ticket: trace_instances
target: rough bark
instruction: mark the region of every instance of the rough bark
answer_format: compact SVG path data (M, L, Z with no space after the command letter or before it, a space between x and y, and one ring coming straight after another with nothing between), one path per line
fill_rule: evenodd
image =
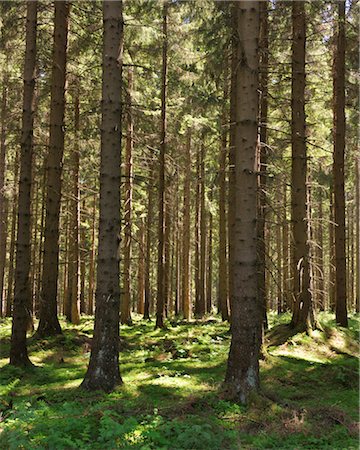
M191 316L190 278L190 201L191 163L191 129L189 128L187 132L187 139L185 148L184 181L183 208L183 224L182 247L182 306L184 317L188 321Z
M73 95L74 101L74 146L70 156L70 180L69 217L68 252L67 290L67 300L66 302L69 306L66 317L69 322L76 324L80 323L80 314L79 310L80 298L80 246L79 242L80 222L80 200L79 177L80 156L79 149L79 120L80 116L79 99L79 89L78 82L75 82Z
M124 294L121 303L121 323L130 325L132 323L131 314L131 295L132 281L131 276L132 270L131 266L132 248L132 208L133 186L133 132L134 128L133 123L133 116L131 102L132 102L133 76L132 68L128 70L127 122L127 128L125 154L125 195L124 218L124 261L123 274L124 286L123 284Z
M234 241L233 268L233 287L231 303L231 332L232 336L228 360L225 382L233 398L242 403L247 403L251 394L259 390L259 355L261 343L262 311L258 289L257 254L257 156L258 127L259 51L258 45L259 29L259 2L241 1L235 4L234 10L237 22L237 37L238 43L236 57L236 84L235 165L236 192L235 199L235 218L234 231L231 237Z
M103 1L103 10L102 111L101 142L99 242L97 268L96 308L95 315L94 334L89 365L87 372L81 386L85 389L111 391L118 385L122 383L119 366L119 322L120 304L119 263L118 254L120 222L120 178L121 156L121 119L122 115L121 98L122 76L123 40L123 26L122 1Z
M69 4L66 0L61 2L55 2L55 21L51 91L49 153L47 159L47 183L45 229L44 234L44 248L41 295L40 300L40 319L36 336L41 337L60 334L61 330L57 315L57 294L59 251L59 222L61 191L61 178L64 147L64 123L65 101L66 59L68 27Z
M345 138L345 28L345 1L340 0L338 4L338 16L336 38L336 44L333 73L333 80L334 124L333 128L334 132L334 144L333 167L334 189L335 233L335 296L336 294L335 305L336 321L340 326L347 327L348 323L347 314L346 269L346 252L345 247L346 243L345 232L345 207L344 174Z
M96 241L95 243L96 235L96 221L97 201L97 197L95 194L93 200L92 216L92 220L91 247L90 255L89 272L89 280L88 303L88 308L87 313L91 315L94 313L94 306L95 284L95 271L96 249Z
M199 295L199 301L197 311L197 316L201 318L205 315L206 311L206 282L207 284L206 275L206 232L207 226L206 219L205 196L205 146L204 141L201 146L200 155L200 263L199 286L200 290ZM205 139L203 136L203 140Z
M3 306L4 292L4 278L6 262L7 246L7 229L8 215L7 198L5 194L5 186L4 182L5 180L6 158L6 144L7 122L8 122L7 115L8 110L7 107L7 99L8 79L7 72L5 72L3 78L1 106L1 120L0 143L0 316L2 316L4 308Z
M158 222L158 262L157 285L156 323L156 328L164 328L164 316L165 294L165 165L166 143L166 106L167 84L167 48L168 44L167 39L167 3L164 1L163 10L162 26L163 38L162 61L161 103L161 122L160 143L159 166L158 202L159 213Z
M31 365L27 350L26 334L31 314L30 308L31 298L30 272L31 256L31 195L33 140L34 101L35 81L36 45L37 23L37 1L27 2L26 33L26 43L24 73L23 107L22 120L20 170L18 202L18 222L16 255L14 300L10 356L10 365L25 366Z
M356 159L356 219L356 312L360 312L360 155Z
M211 313L212 309L212 286L213 264L213 216L210 208L208 214L208 233L207 256L207 263L206 286L206 309L207 313ZM211 187L209 195L209 201L211 205L213 198L213 190Z
M291 323L293 327L307 328L311 304L310 279L307 202L307 162L305 106L305 51L306 33L305 4L301 1L292 1L292 10L293 37L292 42L292 170L291 174L292 178L291 193L293 250L292 270L294 275L294 307Z
M226 167L227 151L228 121L227 116L228 112L226 106L226 100L228 96L228 87L227 70L224 71L224 86L223 107L221 119L221 134L219 154L219 242L218 251L219 269L218 273L219 279L219 301L218 299L219 309L223 321L229 320L228 289L227 239L226 226L227 228L226 211Z
M265 330L268 327L267 320L266 273L266 261L265 234L267 206L266 192L267 172L267 155L268 151L267 144L268 101L268 61L269 57L268 48L268 6L267 2L261 2L260 5L260 69L260 130L259 137L260 141L258 150L259 154L259 159L258 168L259 172L258 181L258 188L259 192L258 199L259 203L258 208L258 273L259 293L263 307L263 321Z
M151 262L152 234L151 234L153 219L153 211L154 193L153 184L155 164L152 160L150 164L149 178L147 192L147 196L148 200L147 205L146 230L146 246L145 269L145 292L144 315L144 319L150 320L150 307L152 298L151 297Z
M142 218L140 218L139 229L139 233L138 231L139 236L138 241L139 245L138 258L138 278L137 301L137 314L144 314L145 287L145 276L144 278L145 272L144 273L145 265L145 238L144 222Z

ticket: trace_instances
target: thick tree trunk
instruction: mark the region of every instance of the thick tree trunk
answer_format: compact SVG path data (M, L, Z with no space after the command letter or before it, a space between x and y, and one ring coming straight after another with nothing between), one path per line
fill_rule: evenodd
M66 302L69 306L66 316L67 320L75 324L80 324L80 319L79 305L80 301L80 247L79 243L80 215L80 200L79 177L80 156L79 151L79 119L80 115L79 104L79 86L75 83L73 96L74 100L74 147L70 156L70 181L69 218L68 251L67 291L67 298Z
M121 303L121 323L131 325L132 321L131 316L131 296L132 281L131 276L132 270L131 266L132 248L132 208L133 186L133 132L134 128L133 123L133 116L131 102L132 102L133 76L132 69L129 69L128 74L128 91L129 95L127 97L128 102L127 121L126 149L125 158L125 197L124 220L124 272L123 276L124 282L124 294Z
M185 149L184 179L183 210L183 225L182 248L182 305L184 317L188 321L191 317L191 307L190 284L190 201L191 163L191 129L189 128L187 132L187 139Z
M61 330L57 315L57 293L59 250L59 222L61 191L61 177L64 146L64 122L65 100L66 60L68 25L69 5L67 1L55 2L55 21L51 91L49 152L47 160L47 181L46 212L44 238L44 249L41 296L40 301L40 319L36 336L41 337L60 334Z
M291 192L292 216L293 258L292 262L294 278L294 306L291 326L305 328L309 325L308 319L311 307L310 276L307 207L307 162L305 108L305 48L306 36L305 3L301 1L292 1L293 38L292 49L292 188Z
M31 313L30 309L31 295L30 276L31 254L31 191L32 169L34 101L36 52L37 16L37 1L27 2L26 35L26 43L24 73L23 109L22 120L20 171L18 205L18 226L16 252L15 281L13 315L10 354L10 365L25 366L31 365L27 352L26 335Z
M334 109L334 154L333 169L334 187L335 231L335 280L336 286L335 290L336 296L335 304L336 320L338 324L344 327L348 326L347 311L346 272L345 229L345 204L344 181L345 128L345 21L345 1L340 0L338 4L338 20L336 38L336 46L333 71Z
M234 11L236 13L238 46L237 50L236 79L236 114L235 137L236 154L235 165L236 190L235 201L235 217L234 232L231 237L234 241L233 268L233 287L231 303L231 330L232 336L229 354L225 381L233 398L245 404L251 394L259 389L259 355L261 343L261 334L263 310L258 291L257 252L257 179L256 167L257 163L258 129L259 50L258 46L259 28L259 2L240 1L235 4Z
M120 304L119 263L118 254L120 222L120 206L121 124L122 109L121 102L123 39L122 1L103 1L103 41L102 112L101 145L100 196L99 244L97 266L97 278L96 301L94 334L89 365L87 372L81 386L85 389L111 391L118 385L122 383L119 367L119 322Z
M167 84L167 3L164 1L163 10L163 26L162 30L163 34L162 67L161 107L161 123L160 144L159 167L158 204L159 206L158 229L158 262L157 285L156 323L156 328L164 328L164 316L165 294L165 171L166 137L166 106Z

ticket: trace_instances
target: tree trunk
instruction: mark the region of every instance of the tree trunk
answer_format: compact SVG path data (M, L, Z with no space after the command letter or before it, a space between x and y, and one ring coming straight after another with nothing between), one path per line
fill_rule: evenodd
M213 263L213 218L212 213L209 207L208 217L209 217L208 235L207 256L208 254L207 263L207 273L206 278L207 276L206 289L206 309L207 313L211 313L212 309L212 285ZM210 203L212 203L213 197L213 189L212 186L210 190L209 199Z
M306 35L305 4L301 1L292 1L293 38L292 51L292 188L291 192L292 216L293 258L292 262L294 278L294 307L291 325L295 327L306 328L309 324L308 320L311 306L310 277L308 232L307 207L307 162L305 108L305 49Z
M258 207L258 259L259 263L258 274L259 293L263 307L263 325L266 330L268 328L267 315L266 269L266 253L265 234L267 206L266 192L267 172L267 155L268 151L267 144L268 101L268 61L269 57L268 46L268 6L267 2L260 2L260 80L259 78L260 85L260 141L258 150L259 154L258 169L260 173L258 177L258 187L259 193L258 198L259 202Z
M229 320L228 289L228 275L227 252L227 236L226 229L227 225L226 216L226 168L228 124L226 102L228 95L228 70L225 69L224 74L224 84L223 107L220 125L221 127L221 133L219 157L219 244L218 249L219 253L218 257L219 263L219 268L218 272L219 276L219 298L218 303L223 322Z
M66 319L74 324L80 324L80 319L79 305L80 301L80 249L79 240L80 218L80 200L79 177L79 166L80 162L79 145L79 119L80 115L79 106L79 87L77 82L75 82L73 97L74 99L74 147L70 157L70 191L69 208L68 212L69 216L68 253L67 292L67 298L66 302L69 306Z
M98 249L96 303L94 333L89 366L81 386L85 389L111 391L118 385L122 383L119 367L119 320L120 306L119 261L118 256L120 221L120 208L121 128L122 106L121 100L122 80L123 30L122 1L103 1L103 19L102 102L101 149L100 194L99 245Z
M334 154L333 167L334 189L335 229L335 282L336 286L335 290L336 298L335 303L336 321L340 326L347 327L348 323L347 314L346 269L345 232L345 204L344 181L345 128L345 1L340 0L338 4L338 20L336 36L336 46L333 71L333 76L334 138Z
M290 285L289 262L290 258L289 251L289 230L287 216L287 203L288 199L287 194L287 185L285 179L283 187L283 203L282 226L282 234L283 238L282 243L282 256L283 262L282 283L282 287L284 303L284 308L287 310L291 309L291 304L289 300L290 296Z
M12 314L14 291L14 278L15 266L14 262L15 256L15 249L17 230L17 214L18 196L19 174L19 151L16 151L15 159L14 164L14 176L13 193L12 202L14 206L12 210L12 215L10 237L9 255L8 276L7 282L8 284L7 290L6 305L6 317L10 317Z
M191 163L191 129L189 128L187 132L187 139L185 148L184 183L183 217L183 226L182 249L182 307L185 320L189 320L191 317L191 307L190 284L190 201Z
M139 243L138 262L138 284L137 299L138 297L137 306L137 314L144 314L145 286L145 279L144 275L145 263L145 256L144 258L145 248L144 236L145 232L144 227L144 222L142 218L140 218L139 229L139 237L138 241Z
M259 389L259 355L261 343L261 332L263 311L258 291L257 252L257 175L256 171L257 157L258 126L259 52L258 44L259 30L259 2L238 1L234 6L237 22L237 40L238 38L236 73L236 114L235 137L236 152L235 167L236 190L235 201L235 217L234 232L231 237L234 241L233 267L232 274L234 278L231 305L231 330L232 336L229 354L225 381L233 398L242 403L247 403L251 394Z
M163 34L162 67L161 109L161 123L160 144L159 167L158 203L159 207L158 230L158 263L157 286L156 324L156 328L164 328L164 316L165 294L165 165L166 143L166 104L167 82L167 3L164 1L163 10L163 26L162 30Z
M205 194L205 146L204 141L201 146L200 157L200 284L199 307L197 313L198 317L202 318L206 312L206 282L207 284L206 275L206 230L207 226L206 221ZM205 138L203 136L203 141Z
M26 43L24 73L23 109L22 118L20 170L18 206L18 223L16 255L14 301L10 355L10 365L25 366L31 365L27 350L26 334L31 314L30 309L31 295L30 276L31 254L31 191L32 169L34 101L36 52L37 16L37 1L27 2L26 35Z
M356 221L356 279L356 312L359 313L360 311L360 156L357 156L356 161Z
M201 209L200 211L201 199L200 170L200 152L201 151L197 150L196 155L196 173L195 182L196 186L195 203L195 228L194 226L195 234L195 250L194 254L195 260L194 264L195 292L195 302L194 313L197 318L200 314L200 268L201 264L200 257L200 248L201 244L200 241Z
M152 244L151 239L152 235L151 232L153 220L153 211L154 191L153 187L154 175L155 163L151 159L150 167L147 192L148 200L147 207L146 230L146 246L145 269L145 292L144 315L144 319L150 320L151 289L151 252Z
M132 236L132 213L133 179L133 116L131 102L132 102L133 76L132 69L129 69L128 74L128 95L127 128L126 143L125 166L125 184L124 233L124 286L124 294L121 303L121 323L131 325L132 321L131 316L131 292L132 282L131 278Z
M40 319L36 336L41 337L61 334L61 329L57 315L57 293L59 250L59 222L61 191L61 177L64 146L64 121L65 99L66 60L68 25L69 5L67 1L55 2L55 22L51 89L50 122L49 152L47 160L47 181L46 212L44 238L44 249L41 296L40 301Z
M334 312L335 308L335 253L334 246L335 248L334 233L334 200L333 185L331 183L329 197L330 195L329 203L330 207L329 208L329 253L329 279L328 277L329 283L329 309Z
M95 282L95 269L96 249L96 245L95 241L96 235L96 225L97 197L98 196L94 195L93 202L92 217L91 250L90 254L89 275L89 281L88 304L88 308L87 313L93 316L94 310L94 300L95 288L94 290Z
M7 199L5 193L4 187L6 163L6 144L7 122L8 122L7 115L8 110L7 107L7 99L8 79L7 72L4 72L2 89L1 112L1 121L0 144L0 316L2 317L4 309L3 303L4 295L4 279L6 262L7 246L7 237L8 215Z

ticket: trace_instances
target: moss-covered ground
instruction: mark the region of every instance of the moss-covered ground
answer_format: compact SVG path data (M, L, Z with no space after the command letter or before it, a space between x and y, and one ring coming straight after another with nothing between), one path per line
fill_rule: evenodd
M7 449L156 449L340 449L357 449L359 445L358 434L358 404L359 400L358 343L359 317L352 316L348 330L335 328L332 315L323 313L319 318L321 330L308 335L302 332L274 346L276 331L268 340L261 366L262 393L247 407L231 403L222 392L221 385L225 372L230 336L228 326L215 317L195 323L170 322L167 330L154 330L154 323L135 318L133 327L121 327L121 371L124 384L111 394L85 392L79 389L89 359L93 322L90 317L83 318L80 325L72 326L62 321L63 335L55 338L40 340L29 339L29 355L37 367L25 370L8 366L8 358L11 322L7 319L1 321L0 374L0 449ZM289 316L276 317L270 314L270 327L280 326L289 321Z

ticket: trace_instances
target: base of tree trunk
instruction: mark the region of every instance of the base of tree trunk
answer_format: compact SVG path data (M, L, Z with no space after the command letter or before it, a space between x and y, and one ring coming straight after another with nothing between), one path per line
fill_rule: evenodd
M12 366L26 368L31 367L35 367L35 366L30 360L27 354L15 355L11 355L10 353L10 365Z
M40 318L40 322L37 330L33 337L36 339L40 339L45 337L61 335L62 333L61 327L59 322L57 321L53 321L52 323L48 322L42 322Z

